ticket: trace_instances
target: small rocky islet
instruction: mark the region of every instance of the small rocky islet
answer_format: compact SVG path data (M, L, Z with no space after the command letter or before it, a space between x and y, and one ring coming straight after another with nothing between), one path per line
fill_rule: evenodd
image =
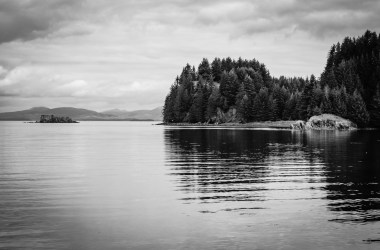
M357 125L353 122L347 119L331 114L323 114L319 115L313 116L306 122L301 120L294 123L291 126L292 129L305 130L313 129L318 130L350 130L357 129Z
M80 123L76 121L69 117L63 117L51 115L41 115L39 121L36 121L36 123Z

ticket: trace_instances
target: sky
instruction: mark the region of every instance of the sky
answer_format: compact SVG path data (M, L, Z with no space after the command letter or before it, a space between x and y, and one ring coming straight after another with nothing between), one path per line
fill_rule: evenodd
M14 111L39 106L51 107L75 107L102 111L116 108L128 110L151 109L162 106L171 85L187 63L197 67L203 58L208 58L210 62L216 57L225 57L249 59L255 58L266 65L272 76L308 76L313 74L318 77L324 68L328 51L332 44L343 40L345 36L356 37L368 30L380 32L380 0L374 0L249 0L166 0L16 0L0 0L0 112Z

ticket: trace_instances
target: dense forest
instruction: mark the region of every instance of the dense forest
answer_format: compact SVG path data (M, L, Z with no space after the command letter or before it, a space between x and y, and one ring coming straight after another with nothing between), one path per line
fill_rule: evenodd
M347 37L340 43L334 44L329 51L324 71L318 79L313 75L305 79L300 77L287 78L282 76L278 78L271 76L265 65L255 60L232 59L228 57L222 59L216 58L210 63L205 57L197 68L188 64L183 69L181 74L177 76L165 100L163 112L164 122L171 123L187 122L191 123L206 122L210 123L223 122L224 114L233 114L234 122L242 122L288 120L305 120L314 115L325 113L334 114L352 120L362 127L367 126L380 127L380 35L375 32L366 31L363 36L356 38Z

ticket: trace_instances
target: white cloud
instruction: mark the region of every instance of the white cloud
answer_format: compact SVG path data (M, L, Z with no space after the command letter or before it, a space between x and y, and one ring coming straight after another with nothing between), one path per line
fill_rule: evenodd
M32 105L37 106L47 106L54 107L62 103L68 102L63 106L74 106L80 104L81 107L94 108L101 110L117 107L130 108L137 108L141 107L150 108L162 105L162 99L168 88L161 89L159 85L152 82L114 82L100 81L90 82L80 79L72 79L67 75L56 74L45 67L41 67L33 65L22 65L8 71L0 81L0 96L8 101L3 105L19 106L21 101L27 105L23 108L27 108ZM101 102L105 106L97 107Z

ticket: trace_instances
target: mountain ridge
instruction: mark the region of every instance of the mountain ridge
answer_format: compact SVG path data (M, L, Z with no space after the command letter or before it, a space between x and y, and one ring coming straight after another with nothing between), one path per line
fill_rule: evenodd
M131 121L148 120L152 121L157 120L157 121L162 120L161 115L161 109L160 107L150 110L144 110L128 111L117 109L115 109L103 112L99 112L87 109L71 107L59 107L55 108L39 107L32 107L32 108L25 110L10 112L6 112L0 113L0 120L5 121L34 121L39 120L40 116L44 114L50 114L58 116L67 116L75 120L84 121Z

